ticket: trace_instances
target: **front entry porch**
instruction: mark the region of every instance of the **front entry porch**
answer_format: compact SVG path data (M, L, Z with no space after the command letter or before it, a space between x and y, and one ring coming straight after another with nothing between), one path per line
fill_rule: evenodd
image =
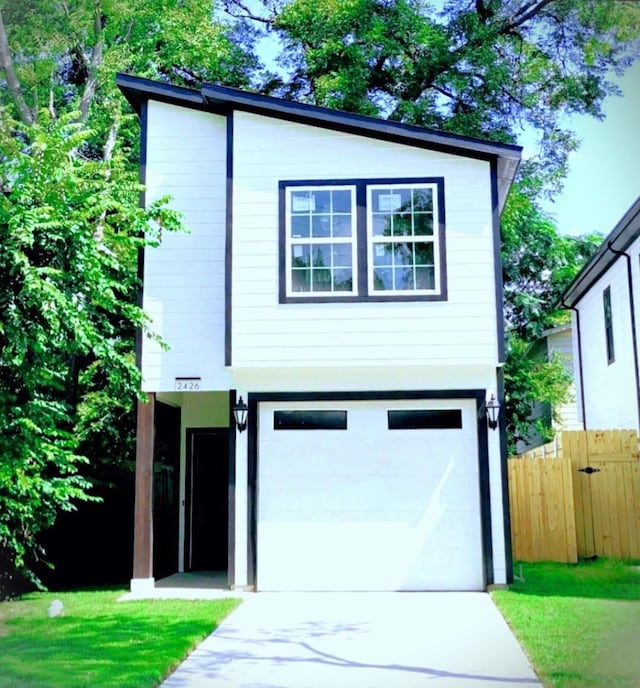
M216 589L229 588L234 579L234 557L235 433L229 431L230 407L235 401L235 393L226 392L195 392L147 393L147 402L139 402L136 459L133 577L131 581L131 592L137 595L146 595L157 589L169 589L176 580L172 576L188 573L196 577L179 581L215 583Z

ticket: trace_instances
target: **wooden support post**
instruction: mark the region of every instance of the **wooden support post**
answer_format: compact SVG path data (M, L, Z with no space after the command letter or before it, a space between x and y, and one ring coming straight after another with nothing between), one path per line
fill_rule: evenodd
M154 415L155 393L148 393L148 402L138 401L137 418L135 490L134 527L133 579L152 579L153 575L153 465L154 443Z

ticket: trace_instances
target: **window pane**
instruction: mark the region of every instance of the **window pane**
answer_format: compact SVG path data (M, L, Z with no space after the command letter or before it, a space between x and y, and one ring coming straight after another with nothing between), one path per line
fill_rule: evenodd
M352 248L351 244L333 244L333 263L334 267L351 267L352 263Z
M391 216L386 214L374 214L372 218L373 225L372 230L374 236L391 236Z
M319 237L330 237L330 230L331 226L330 221L331 219L329 215L312 215L312 236L316 238Z
M309 191L293 191L291 194L291 212L295 214L298 213L305 213L307 214L313 210L313 199Z
M397 266L411 266L414 264L413 255L413 243L396 243L394 246L394 264Z
M424 213L414 214L414 233L417 235L433 235L433 215Z
M351 201L352 193L350 190L340 190L332 192L333 198L333 213L350 213L352 209Z
M294 269L292 272L292 290L295 292L310 292L310 277L311 271L308 269Z
M329 213L331 209L331 191L313 191L313 195L315 202L315 208L312 210L317 213Z
M374 265L388 266L392 265L393 245L389 244L376 243L373 247L373 261Z
M374 270L374 290L377 291L391 290L393 286L392 268L378 268Z
M432 211L433 209L432 189L413 189L413 211Z
M433 267L417 267L415 271L416 281L416 289L423 290L431 290L435 288L435 271Z
M310 215L292 215L291 220L291 236L294 238L310 237Z
M332 280L331 279L331 271L327 269L314 269L312 272L312 289L314 292L331 291Z
M352 222L350 213L343 215L333 215L333 237L348 237L352 236Z
M411 189L395 189L392 193L399 196L400 204L396 210L400 210L406 212L411 212Z
M333 287L335 291L346 291L348 292L352 290L352 271L349 269L339 269L334 272L334 280Z
M401 268L394 271L395 283L394 289L399 290L414 290L415 288L414 284L413 269L411 268Z
M427 265L432 266L434 263L434 247L432 242L415 242L415 265Z
M388 429L393 430L420 429L460 429L463 427L462 422L462 411L459 409L432 409L428 410L388 410Z
M310 245L293 244L291 248L292 252L292 265L294 268L303 267L310 267Z
M331 244L320 244L322 245L315 244L312 248L312 265L314 268L323 267L331 267Z
M290 410L285 411L274 411L274 430L343 430L347 429L347 410L304 410L300 411Z
M412 231L411 224L411 215L407 214L403 215L394 215L393 220L393 236L406 236L411 235Z

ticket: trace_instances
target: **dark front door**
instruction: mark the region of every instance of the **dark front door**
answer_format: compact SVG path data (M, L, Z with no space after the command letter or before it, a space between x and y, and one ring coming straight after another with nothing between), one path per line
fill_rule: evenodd
M156 400L155 407L154 477L153 504L153 542L154 551L153 572L156 579L170 575L178 571L179 535L179 487L180 453L181 410Z
M229 438L228 429L187 430L187 443L186 498L185 570L190 571L202 570L215 571L226 571L228 564L228 548Z

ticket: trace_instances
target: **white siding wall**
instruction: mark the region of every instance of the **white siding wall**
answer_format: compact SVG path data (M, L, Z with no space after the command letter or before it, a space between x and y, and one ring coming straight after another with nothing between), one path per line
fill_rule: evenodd
M146 338L143 344L143 389L149 391L174 390L175 377L201 377L203 391L227 387L224 363L225 302L224 297L226 189L226 121L223 117L157 102L150 100L148 113L147 166L147 200L151 201L166 194L172 195L171 207L183 212L188 233L165 233L160 248L145 251L144 308L152 318L152 328L171 348L164 352L159 345Z
M233 368L265 366L391 365L487 363L497 361L489 163L282 121L239 112L234 115L233 354ZM278 184L279 180L404 177L445 177L445 193L448 300L439 302L314 304L278 304Z
M610 268L590 289L577 305L580 315L583 379L585 402L585 420L587 429L625 429L638 427L638 417L630 317L626 259L620 257ZM615 360L611 364L607 363L603 302L603 291L607 286L611 286L611 299Z

